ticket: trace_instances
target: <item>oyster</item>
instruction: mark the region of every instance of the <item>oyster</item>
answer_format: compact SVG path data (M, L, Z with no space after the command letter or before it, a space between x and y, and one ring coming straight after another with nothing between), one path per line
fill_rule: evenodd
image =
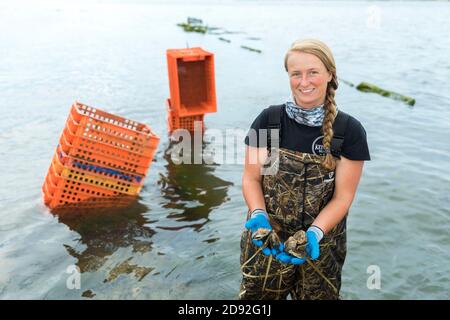
M252 234L252 238L256 240L261 240L265 238L270 234L272 230L271 229L263 228L259 228Z
M306 232L302 230L301 230L297 232L293 235L294 236L289 237L285 243L285 251L292 255L293 256L304 259L307 256L306 249L307 240L306 236Z
M270 229L263 228L259 228L252 234L252 238L255 240L261 240L264 242L263 247L276 248L278 248L281 242L276 232Z

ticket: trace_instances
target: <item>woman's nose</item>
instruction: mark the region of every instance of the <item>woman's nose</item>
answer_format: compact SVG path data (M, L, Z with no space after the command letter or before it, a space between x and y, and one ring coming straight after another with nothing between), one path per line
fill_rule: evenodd
M302 75L300 79L299 80L299 86L304 87L308 86L309 84L309 79L307 75Z

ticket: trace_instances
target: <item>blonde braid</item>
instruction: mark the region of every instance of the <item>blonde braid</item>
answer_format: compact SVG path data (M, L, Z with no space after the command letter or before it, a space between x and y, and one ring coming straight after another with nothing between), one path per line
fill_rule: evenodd
M328 84L326 96L324 106L325 112L325 116L323 121L322 130L324 136L323 141L323 145L326 151L326 156L323 161L322 164L323 167L329 170L334 170L336 166L336 162L333 156L330 152L331 142L334 133L333 130L333 124L337 114L336 105L334 98L335 96L335 92L338 86L338 82L334 73L332 79Z

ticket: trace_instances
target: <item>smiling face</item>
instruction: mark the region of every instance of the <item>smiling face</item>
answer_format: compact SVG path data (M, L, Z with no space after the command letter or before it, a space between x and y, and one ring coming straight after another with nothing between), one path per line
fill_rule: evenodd
M302 52L292 51L289 55L287 62L287 69L290 81L290 85L296 104L304 108L312 108L322 104L325 100L328 82L332 80L332 76L328 71L325 66L319 58L312 54Z

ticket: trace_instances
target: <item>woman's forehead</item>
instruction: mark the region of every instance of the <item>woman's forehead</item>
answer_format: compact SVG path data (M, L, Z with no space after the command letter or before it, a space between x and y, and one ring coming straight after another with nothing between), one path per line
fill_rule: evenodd
M287 63L288 68L294 70L301 70L320 69L325 68L324 64L322 62L319 58L312 54L300 52L291 52L289 55Z

